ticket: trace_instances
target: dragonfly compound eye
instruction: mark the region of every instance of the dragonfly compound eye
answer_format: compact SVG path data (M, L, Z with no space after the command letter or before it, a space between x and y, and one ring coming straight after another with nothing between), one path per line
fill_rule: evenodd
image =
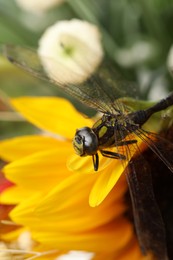
M98 147L98 139L96 135L91 128L87 127L84 127L77 130L75 136L73 140L73 146L75 150L76 153L80 156L84 156L96 154Z

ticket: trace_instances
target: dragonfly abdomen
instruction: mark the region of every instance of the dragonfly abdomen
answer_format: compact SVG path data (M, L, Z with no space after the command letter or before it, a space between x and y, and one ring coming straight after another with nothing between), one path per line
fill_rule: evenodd
M161 100L153 106L146 110L146 111L150 112L151 115L154 113L158 112L167 108L171 106L172 104L173 106L173 92L171 92L171 93L168 97Z

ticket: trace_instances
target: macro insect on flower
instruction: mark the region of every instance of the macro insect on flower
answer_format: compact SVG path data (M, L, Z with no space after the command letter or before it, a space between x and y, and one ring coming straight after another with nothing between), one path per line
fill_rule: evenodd
M173 160L170 156L165 156L163 148L167 146L168 142L155 134L145 131L142 127L152 115L173 105L173 93L148 108L134 111L133 107L124 104L120 98L127 95L126 91L123 92L124 86L130 87L127 82L117 79L111 75L104 65L97 63L92 75L88 65L83 67L82 59L80 55L75 56L69 64L63 64L61 60L59 62L51 57L46 57L42 56L43 52L39 51L39 54L33 50L18 46L10 45L6 45L2 46L2 54L11 62L27 71L35 76L46 80L56 85L61 89L76 98L82 103L94 109L102 114L101 116L91 128L85 126L77 130L73 141L73 145L76 152L80 157L91 156L93 163L93 167L95 171L99 170L99 160L100 154L104 157L114 160L119 160L124 168L129 164L129 169L126 174L131 196L135 218L136 228L140 244L144 254L151 252L159 259L167 259L165 235L162 219L156 202L153 193L152 187L150 184L150 176L148 168L139 152L139 146L140 140L149 146L150 149L164 162L171 172L173 172ZM71 75L71 80L68 76L72 70L74 64L79 69ZM144 164L139 174L137 170L140 163ZM150 211L143 210L148 207L148 201L150 201ZM66 43L63 42L62 49L66 50ZM142 182L138 181L139 175L142 176ZM76 80L78 74L81 75L80 80ZM57 75L57 63L60 70ZM134 153L138 160L133 160ZM153 225L149 222L154 219ZM84 75L85 71L90 73ZM173 144L170 148L173 149ZM147 223L150 228L147 228Z

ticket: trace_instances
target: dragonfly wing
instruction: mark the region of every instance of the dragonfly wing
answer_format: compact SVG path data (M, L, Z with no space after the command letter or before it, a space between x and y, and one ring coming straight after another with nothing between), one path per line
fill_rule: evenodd
M145 131L143 129L139 129L135 132L136 134L136 135L141 138L155 154L160 158L169 169L173 174L173 143L172 143L164 138L157 134Z
M134 221L137 235L141 249L144 254L151 253L155 255L156 259L160 259L167 260L167 253L166 240L165 229L160 210L155 198L152 182L152 176L150 170L150 166L143 156L142 151L143 147L142 142L139 138L140 136L136 132L132 133L125 138L123 146L117 147L118 153L124 153L128 162L128 167L125 168L125 172L128 184L132 205ZM121 135L123 132L129 130L124 127L118 134L123 138ZM115 129L115 138L118 131L118 129ZM122 159L122 162L125 167L125 163Z
M119 79L116 80L115 74L111 80L111 75L105 67L105 65L101 65L94 73L87 78L81 83L67 83L66 79L69 73L72 81L77 78L78 74L75 70L75 68L73 72L73 66L70 67L60 62L49 57L44 57L44 61L46 59L51 62L51 72L47 73L43 64L43 60L38 54L36 50L31 49L24 47L12 45L0 45L0 52L12 63L33 75L38 78L43 79L50 82L54 85L56 85L65 92L70 95L78 99L82 103L90 107L103 112L109 112L114 113L126 110L130 110L126 106L117 100L119 98L125 95L121 90L126 84ZM82 67L82 63L79 59L73 61L76 66L80 67L80 71L87 69ZM56 63L59 63L60 72L57 71ZM58 73L62 76L57 78ZM131 87L131 93L133 88Z
M128 169L126 173L130 194L132 203L134 220L139 243L143 253L146 254L150 252L153 253L156 259L161 259L165 260L169 258L167 258L167 251L166 242L165 229L161 214L155 198L153 190L151 174L149 165L143 158L141 154L138 155L130 161Z

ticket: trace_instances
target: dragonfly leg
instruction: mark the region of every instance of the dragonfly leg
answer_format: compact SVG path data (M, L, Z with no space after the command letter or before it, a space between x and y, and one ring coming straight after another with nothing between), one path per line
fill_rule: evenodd
M105 157L116 159L121 159L125 160L126 158L126 156L122 154L117 153L105 150L100 150L101 154Z
M97 152L96 154L92 155L93 162L94 170L97 171L99 166L99 157Z

